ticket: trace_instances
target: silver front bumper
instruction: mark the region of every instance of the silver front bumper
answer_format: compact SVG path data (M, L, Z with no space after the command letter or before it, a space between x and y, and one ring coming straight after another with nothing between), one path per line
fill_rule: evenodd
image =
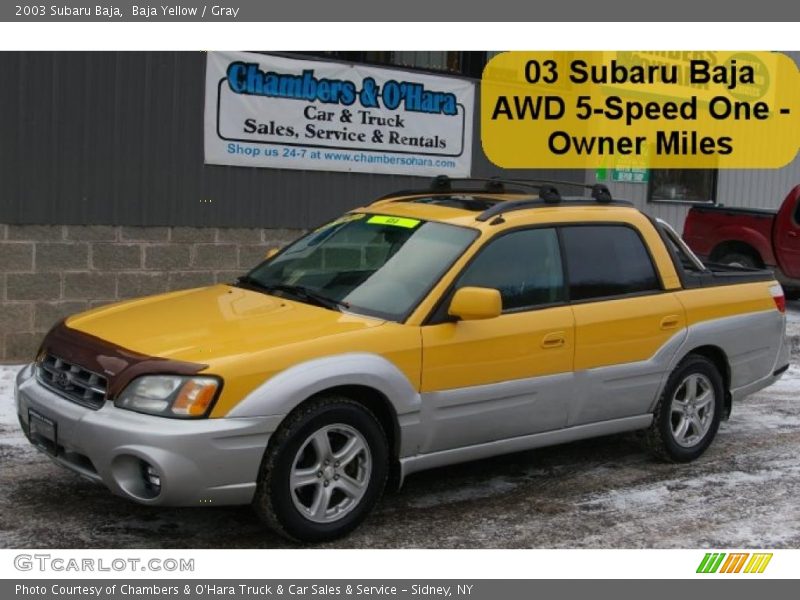
M145 415L117 408L109 401L98 411L75 404L37 383L30 364L18 373L15 389L15 403L22 428L29 437L29 411L32 410L55 423L57 440L48 455L56 462L90 479L104 484L114 493L146 504L178 506L196 506L245 504L251 501L255 491L257 474L269 437L281 420L281 416L184 420ZM160 477L161 489L156 493L145 484L143 463L152 465Z

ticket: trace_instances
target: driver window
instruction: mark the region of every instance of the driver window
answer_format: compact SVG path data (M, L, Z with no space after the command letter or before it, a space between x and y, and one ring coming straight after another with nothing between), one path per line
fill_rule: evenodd
M544 228L511 232L489 243L469 265L459 279L455 289L470 286L493 288L501 292L503 311L514 311L562 302L566 299L564 280L558 238L554 228Z

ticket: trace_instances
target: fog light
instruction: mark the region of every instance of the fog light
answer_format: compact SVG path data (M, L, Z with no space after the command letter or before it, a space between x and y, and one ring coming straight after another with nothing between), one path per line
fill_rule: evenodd
M142 462L145 487L150 491L156 495L160 492L161 484L160 476L154 467L148 463Z

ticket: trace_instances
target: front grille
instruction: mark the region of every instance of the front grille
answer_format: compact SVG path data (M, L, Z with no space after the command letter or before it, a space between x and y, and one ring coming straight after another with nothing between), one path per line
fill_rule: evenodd
M96 410L102 407L106 398L107 382L106 378L75 364L70 363L60 358L47 353L39 362L37 368L37 379L45 386L67 399L84 406Z

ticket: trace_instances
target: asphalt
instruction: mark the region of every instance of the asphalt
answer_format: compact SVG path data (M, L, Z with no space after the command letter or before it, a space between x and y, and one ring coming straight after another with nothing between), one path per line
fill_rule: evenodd
M800 393L800 303L794 303L788 335L794 350L791 368L780 382L736 405L731 419L722 425L716 441L701 459L686 465L665 464L647 453L633 434L607 437L439 469L411 476L401 491L385 495L373 515L353 534L327 547L360 548L661 548L701 547L800 548ZM127 501L56 466L24 442L9 416L11 367L0 367L0 449L0 548L261 548L294 547L262 527L248 507L168 509L145 507Z

